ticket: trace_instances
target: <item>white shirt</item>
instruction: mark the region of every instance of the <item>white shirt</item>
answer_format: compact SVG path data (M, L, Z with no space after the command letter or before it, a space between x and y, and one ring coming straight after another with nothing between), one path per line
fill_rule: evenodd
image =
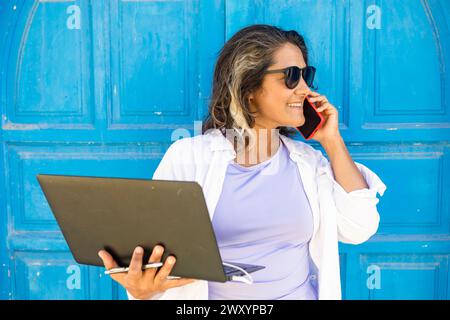
M313 235L310 241L309 248L312 261L311 282L317 281L318 300L341 300L341 292L338 241L351 244L359 244L364 242L377 232L380 218L376 206L379 201L376 195L378 191L381 197L387 188L376 174L362 164L355 162L369 187L347 193L335 179L330 163L320 151L303 142L279 135L288 149L292 160L296 162L313 214ZM228 164L237 156L231 141L225 138L219 129L212 129L204 134L178 140L170 146L153 175L154 180L164 180L195 181L202 186L211 221L221 192ZM198 280L189 284L167 290L152 297L152 300L172 300L197 299L208 300L208 284L206 280ZM129 299L135 298L127 292Z

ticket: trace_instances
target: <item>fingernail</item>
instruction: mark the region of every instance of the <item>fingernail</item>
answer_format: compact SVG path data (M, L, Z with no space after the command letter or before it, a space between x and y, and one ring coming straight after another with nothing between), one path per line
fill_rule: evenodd
M143 253L143 249L141 247L137 247L135 250L135 253L138 254L142 254Z
M176 261L175 260L173 257L169 257L168 259L168 263L171 264L172 264Z
M102 258L101 253L101 251L99 251L98 254L99 257Z
M161 246L157 246L155 249L155 251L157 254L161 253L163 249L162 248Z

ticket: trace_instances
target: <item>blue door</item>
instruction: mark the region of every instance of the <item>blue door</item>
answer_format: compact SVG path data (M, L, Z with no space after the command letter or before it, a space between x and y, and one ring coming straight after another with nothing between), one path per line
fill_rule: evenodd
M450 249L450 97L450 3L445 0L382 1L338 0L293 1L231 0L140 1L126 0L96 1L82 0L52 1L3 1L0 7L1 158L0 191L0 299L126 299L125 291L103 274L103 269L76 264L35 178L38 173L150 178L168 146L178 137L198 133L198 122L206 115L214 63L221 46L235 32L248 24L265 23L296 30L304 34L310 49L311 63L318 68L317 79L318 91L326 96L340 111L340 128L353 159L366 165L378 174L388 187L378 206L381 222L377 234L361 246L340 245L343 296L347 299L450 299L449 259Z

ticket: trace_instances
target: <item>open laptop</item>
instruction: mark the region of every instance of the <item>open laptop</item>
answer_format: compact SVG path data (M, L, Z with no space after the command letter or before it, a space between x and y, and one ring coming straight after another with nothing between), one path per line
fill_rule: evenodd
M162 262L170 255L174 255L178 260L171 272L171 278L180 277L222 282L243 279L244 276L266 267L256 265L222 261L201 186L196 182L117 178L38 174L37 178L53 213L76 261L81 264L104 266L98 255L98 250L105 249L112 255L120 267L128 267L135 247L139 245L145 249L143 261L147 262L155 245L160 244L165 247Z

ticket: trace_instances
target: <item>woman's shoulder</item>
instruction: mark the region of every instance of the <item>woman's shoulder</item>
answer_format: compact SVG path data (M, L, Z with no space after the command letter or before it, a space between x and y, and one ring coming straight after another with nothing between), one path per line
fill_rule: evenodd
M181 152L199 152L201 148L206 148L210 145L211 141L210 142L211 138L204 134L199 135L184 137L177 139L170 145L170 149L172 149Z
M297 140L290 137L284 136L283 137L283 141L287 144L290 151L298 154L304 157L318 161L322 160L323 155L321 150L315 148L311 145L300 140Z
M166 153L167 158L174 162L178 164L186 165L199 164L203 161L208 161L211 157L211 138L207 135L202 134L193 136L186 137L182 137L172 142L172 143L167 150Z

